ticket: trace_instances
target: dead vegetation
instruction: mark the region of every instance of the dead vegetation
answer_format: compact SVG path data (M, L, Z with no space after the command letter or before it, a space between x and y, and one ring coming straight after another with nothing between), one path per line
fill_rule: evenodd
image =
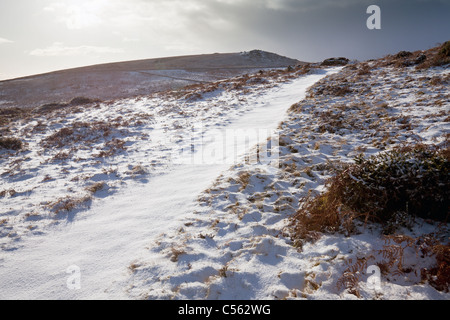
M366 158L360 156L355 158L355 163L344 165L337 169L336 174L326 181L326 190L318 195L310 193L301 199L297 213L290 218L290 232L295 247L302 248L305 242L315 242L324 234L340 233L349 236L357 234L370 223L380 225L384 234L385 243L383 247L356 259L346 261L347 267L337 282L338 289L345 289L356 296L361 298L359 285L369 264L380 267L382 275L389 277L412 275L416 278L416 282L427 282L438 290L448 292L450 283L450 244L448 240L446 226L449 214L449 148L430 145L416 144L394 148L390 151ZM398 233L399 228L412 228L418 217L441 224L441 228L436 232L414 238ZM408 265L405 261L405 254L407 250L415 252L416 265ZM431 266L422 261L431 257L437 262Z
M375 67L390 67L401 68L414 66L418 70L426 69L432 67L436 67L446 65L450 63L450 40L441 45L431 49L423 51L419 50L414 52L405 51L401 51L396 54L387 56L381 59L377 60Z
M94 155L94 157L99 158L103 158L110 157L119 153L126 150L125 143L127 143L123 140L115 138L113 138L113 139L105 143L102 151L101 151L97 154Z
M75 122L68 126L61 128L41 141L41 146L47 149L65 149L68 151L60 151L55 155L53 156L53 160L65 160L69 158L79 149L96 144L103 143L102 149L99 153L92 155L97 158L104 158L112 156L126 149L124 140L113 137L111 138L114 134L122 134L123 130L117 129L121 126L127 125L120 119L115 119L109 122L104 121L84 122Z
M74 144L84 142L82 143L94 142L100 139L103 139L109 136L111 132L112 125L104 121L99 121L95 122L78 122L72 123L70 127L64 127L60 129L54 133L43 140L41 144L46 148L61 148L74 145Z
M29 113L28 111L17 107L9 107L7 108L0 108L0 127L5 127L11 123L19 119L22 119L27 117Z
M81 97L77 97L66 103L49 103L33 109L16 107L0 108L0 135L6 135L10 130L11 124L17 121L23 121L30 122L36 120L38 124L34 125L33 133L42 132L48 127L39 117L44 116L48 116L48 114L61 109L64 109L65 116L80 111L77 107L98 104L100 100Z
M0 149L4 149L17 151L23 148L23 143L20 139L13 137L0 137Z
M439 243L429 247L428 251L435 255L436 263L433 267L429 268L423 268L421 271L421 277L422 281L426 281L435 288L440 291L449 292L450 288L450 244L445 245Z
M131 167L129 173L132 177L138 177L147 175L149 172L143 165L139 164L138 165L130 166Z
M443 244L441 238L447 231L441 230L440 235L435 233L428 234L414 238L410 236L402 235L389 235L383 237L384 245L379 249L374 250L365 256L354 259L349 259L345 261L347 267L343 271L342 276L337 280L336 285L339 290L344 289L361 299L360 288L360 284L364 277L367 277L368 266L371 265L378 267L382 277L388 278L392 280L404 278L407 274L409 281L416 283L428 283L438 291L449 292L450 288L450 243ZM421 265L420 261L428 258L436 260L431 268ZM411 263L407 258L414 258L415 263Z
M318 95L339 96L345 96L345 95L353 92L349 85L344 83L345 84L336 85L330 86L332 85L326 85L318 87L315 88L314 93L310 94Z
M448 112L442 108L446 103L445 87L449 80L449 75L440 68L435 70L424 69L448 64L448 43L437 48L418 52L403 52L377 60L347 65L341 73L325 78L311 87L305 100L293 105L289 110L294 120L302 119L302 127L308 126L308 130L300 130L283 139L283 145L289 150L298 150L305 141L311 141L306 148L319 151L324 140L346 143L353 133L362 138L363 143L353 150L365 153L371 146L379 150L389 150L370 157L356 156L353 163L338 165L325 182L325 191L319 192L304 191L297 211L290 219L293 245L301 249L306 242L316 242L325 234L357 235L367 228L381 230L386 241L382 248L346 261L346 267L336 285L361 298L359 286L368 266L373 264L379 267L383 276L389 279L414 278L416 283L427 282L438 290L448 292L450 275L448 231L441 232L448 237L435 237L426 235L411 239L401 234L404 230L413 229L422 221L435 225L441 223L446 227L449 211L449 147L445 140L434 138L433 142L442 141L435 145L430 142L423 144L417 134L422 126L428 128L433 126L432 122L445 122ZM413 91L415 100L409 103L399 102L388 90ZM415 252L417 266L408 265L404 256L411 251ZM317 176L313 166L303 163L303 171ZM390 72L396 74L402 81L394 83L387 77ZM410 111L415 109L427 112L419 116ZM415 75L404 76L407 71ZM305 119L312 119L306 125ZM428 72L419 73L421 69Z
M344 57L339 57L337 58L332 58L326 59L320 64L323 66L344 66L348 64L350 60Z
M344 168L326 182L327 191L319 195L308 194L301 202L301 207L291 220L295 239L307 239L310 232L325 232L329 233L340 232L349 235L355 231L355 221L373 222L382 224L385 234L391 234L401 226L408 226L414 218L418 217L440 221L447 221L450 195L450 187L448 179L449 165L448 148L444 149L433 146L419 145L395 148L391 151L367 158L359 157L355 158L355 163Z
M63 212L69 213L74 210L84 209L88 207L92 199L88 194L84 196L80 196L76 197L68 196L60 198L55 201L51 202L46 207L55 214L57 215Z
M94 194L98 192L99 191L103 190L107 186L105 182L101 181L102 182L97 182L90 185L91 186L86 187L86 190L92 194Z
M184 254L186 254L186 251L182 248L172 247L171 250L171 254L170 261L174 262L178 262L179 257Z
M246 189L250 181L251 175L249 172L243 172L238 175L238 177L237 182L241 185L240 190L242 190Z
M274 86L274 82L278 83L290 80L297 77L308 73L312 70L320 67L321 66L310 64L300 64L295 66L290 66L284 69L272 70L260 70L259 72L252 74L245 74L229 79L206 83L199 83L186 86L181 89L174 91L166 92L166 94L178 98L182 98L189 102L194 102L204 98L208 94L212 93L219 90L240 92L244 94L248 93L252 89L256 87L265 88L270 88Z
M11 198L12 197L17 194L16 190L12 189L7 189L9 190L4 190L0 191L0 198L2 197L6 197L8 194Z

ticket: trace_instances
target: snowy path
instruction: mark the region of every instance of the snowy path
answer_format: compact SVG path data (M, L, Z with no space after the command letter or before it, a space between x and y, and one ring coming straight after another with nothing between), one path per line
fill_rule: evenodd
M120 284L121 279L126 275L129 266L146 251L146 246L157 236L165 231L176 227L177 221L193 209L193 202L199 193L208 187L220 173L229 168L229 163L210 165L206 164L184 165L175 165L169 168L166 173L153 177L144 185L131 185L109 197L95 201L90 209L77 217L74 221L62 226L57 226L50 232L40 237L32 237L23 240L25 245L18 250L0 253L0 299L124 299L128 298ZM302 99L307 88L327 74L326 73L306 76L282 85L259 98L252 111L246 113L238 120L228 125L225 129L275 129L280 121L284 118L285 112L292 104ZM71 291L66 284L70 274L65 271L73 265L80 267L81 289ZM254 145L257 141L250 141L250 145Z

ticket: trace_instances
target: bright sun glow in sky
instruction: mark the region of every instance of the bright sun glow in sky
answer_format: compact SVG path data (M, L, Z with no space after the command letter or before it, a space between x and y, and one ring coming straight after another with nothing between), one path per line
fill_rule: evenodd
M4 79L68 68L109 62L142 59L167 56L221 52L236 52L255 49L260 49L307 61L317 61L334 56L345 56L352 59L369 59L404 50L427 49L447 40L450 23L450 0L213 0L0 0L0 79ZM382 9L382 30L368 30L366 26L368 5L377 3Z

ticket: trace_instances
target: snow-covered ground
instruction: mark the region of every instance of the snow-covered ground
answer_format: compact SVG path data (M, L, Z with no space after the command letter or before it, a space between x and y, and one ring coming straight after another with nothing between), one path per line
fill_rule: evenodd
M311 190L322 191L335 162L350 162L357 153L374 154L405 141L444 143L450 128L448 123L449 95L447 87L448 69L438 68L415 71L411 68L377 68L371 64L371 72L359 72L358 66L301 72L262 74L195 87L191 90L78 107L67 115L60 110L16 123L11 130L13 135L23 137L26 150L13 155L2 152L0 233L2 249L0 259L0 299L11 299L300 299L450 299L449 293L439 291L420 279L420 269L432 266L434 257L419 258L407 239L437 231L435 225L421 220L400 239L384 238L376 226L364 229L357 235L323 235L300 246L292 242L288 231L289 217L297 210L299 199ZM255 155L257 142L263 147L279 138L279 165L245 161ZM402 246L404 273L373 268L383 262L385 252ZM224 158L215 146L220 145L226 129L232 133L244 129L262 135L249 135L249 140L226 141ZM230 157L229 146L239 149L238 158ZM446 225L437 236L449 238ZM334 94L344 86L344 94ZM349 280L355 280L353 287L348 285Z
M139 258L145 257L146 245L160 234L176 227L178 221L193 210L197 196L210 185L221 172L226 170L235 159L211 159L210 153L190 164L177 157L181 149L190 149L193 143L200 153L202 145L207 146L212 135L220 136L224 129L232 132L237 129L254 130L267 136L251 136L249 141L242 140L238 150L245 152L245 148L264 140L283 118L286 109L304 95L308 87L326 75L324 71L318 70L314 73L283 84L273 80L263 81L255 86L249 85L245 96L238 91L219 88L207 92L202 96L174 98L157 96L135 100L125 100L109 105L91 106L67 116L53 114L50 122L40 118L17 125L17 136L26 137L27 153L26 159L3 154L4 168L12 168L4 172L0 189L7 190L2 201L2 216L1 291L1 298L37 299L70 298L127 298L126 292L113 284L128 274L130 265ZM73 266L79 266L82 281L80 290L69 290L66 281L71 274L65 273ZM98 155L112 143L122 146L112 157L104 158ZM85 123L93 125L96 130L91 130ZM61 131L71 127L71 132Z
M149 246L147 257L133 263L129 283L131 297L153 299L305 299L450 299L449 293L437 290L421 278L421 270L435 266L435 257L424 254L426 247L416 239L431 234L445 244L449 239L448 225L439 225L418 219L412 228L399 230L397 236L383 236L380 228L375 225L361 226L360 234L350 236L318 234L316 240L299 244L292 241L289 234L289 218L297 210L301 197L312 191L321 192L336 162L353 162L353 157L361 153L368 155L382 151L405 142L444 144L448 138L449 93L444 81L449 78L448 69L439 68L418 72L413 69L377 68L370 64L371 71L363 74L357 66L351 66L318 82L309 93L307 98L292 106L277 132L280 138L280 171L273 171L270 166L240 163L225 173L200 195L196 206L192 213L177 229L162 235ZM349 90L346 94L334 94L344 86Z

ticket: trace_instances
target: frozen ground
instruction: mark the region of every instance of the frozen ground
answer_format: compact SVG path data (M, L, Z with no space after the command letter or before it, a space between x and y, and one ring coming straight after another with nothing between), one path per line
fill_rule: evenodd
M449 132L448 68L434 68L417 71L412 68L377 67L374 62L369 64L369 72L362 64L324 71L319 69L270 72L209 84L199 85L183 91L78 107L17 122L10 127L10 134L25 138L25 150L13 154L2 150L0 233L2 249L0 261L0 298L9 299L286 299L450 299L449 293L437 290L421 278L420 269L433 267L434 256L420 256L409 243L410 239L433 232L441 239L448 240L448 226L438 226L421 220L397 238L384 238L377 226L362 227L359 235L320 235L313 242L293 243L289 235L288 218L297 210L300 198L311 190L321 191L335 163L351 161L359 153L374 154L404 142L445 143ZM222 158L214 145L220 145L223 129L248 129L269 129L236 146L240 151L238 159ZM257 153L256 142L264 149L268 137L279 137L279 160L274 162L258 164L251 161ZM80 270L80 288L72 291L66 284L72 270ZM398 261L385 261L392 250L402 251L402 270L396 269ZM390 265L378 276L372 265ZM194 149L194 160L188 156Z
M177 229L162 235L155 241L148 244L149 251L146 258L135 262L130 273L129 290L132 297L151 299L265 299L450 299L449 292L438 291L421 278L421 270L435 266L435 258L424 253L425 247L416 246L417 239L432 234L444 243L449 241L448 225L438 225L418 219L411 229L399 230L396 237L383 236L377 225L361 226L360 234L348 237L344 235L317 235L317 240L301 244L293 243L289 235L288 218L297 210L300 198L310 192L321 192L336 162L352 162L353 157L361 153L371 155L406 142L445 144L450 130L449 115L448 69L440 68L418 71L413 68L378 68L374 62L367 67L351 65L315 84L309 92L307 98L293 105L276 133L280 136L280 170L275 172L271 166L241 163L228 170L200 195L194 210Z
M182 148L190 150L192 142L198 146L211 144L211 135L221 136L221 130L259 129L261 135L252 137L251 141L242 141L238 149L245 151L246 145L251 146L261 139L265 140L270 133L269 129L275 129L289 106L304 95L307 87L326 75L325 71L317 70L314 74L303 76L290 82L277 84L280 79L267 80L252 86L247 79L236 79L236 83L247 81L251 85L245 85L247 93L243 96L240 90L228 90L220 85L214 90L188 97L174 98L157 96L138 100L124 100L111 105L90 106L68 117L53 115L54 122L45 123L45 130L36 133L40 118L17 127L17 135L27 137L27 158L20 161L3 153L4 168L14 169L3 174L1 190L9 190L1 201L8 210L2 212L3 251L1 260L1 297L25 299L106 298L127 298L126 292L113 284L127 275L134 260L145 255L147 241L176 226L180 218L192 211L197 195L207 188L221 172L226 170L234 160L214 158L205 151L205 161L196 158L193 164L185 164L177 156ZM73 265L80 266L82 278L81 290L69 290L66 285L67 269ZM110 141L122 146L113 157L105 158L98 155ZM91 132L83 123L97 124L96 132ZM106 123L115 128L113 132L104 133ZM91 190L90 186L100 184L98 190ZM65 128L73 128L71 132L60 131ZM46 143L52 143L51 148L46 148ZM191 128L201 130L194 133ZM121 122L116 128L115 121Z

